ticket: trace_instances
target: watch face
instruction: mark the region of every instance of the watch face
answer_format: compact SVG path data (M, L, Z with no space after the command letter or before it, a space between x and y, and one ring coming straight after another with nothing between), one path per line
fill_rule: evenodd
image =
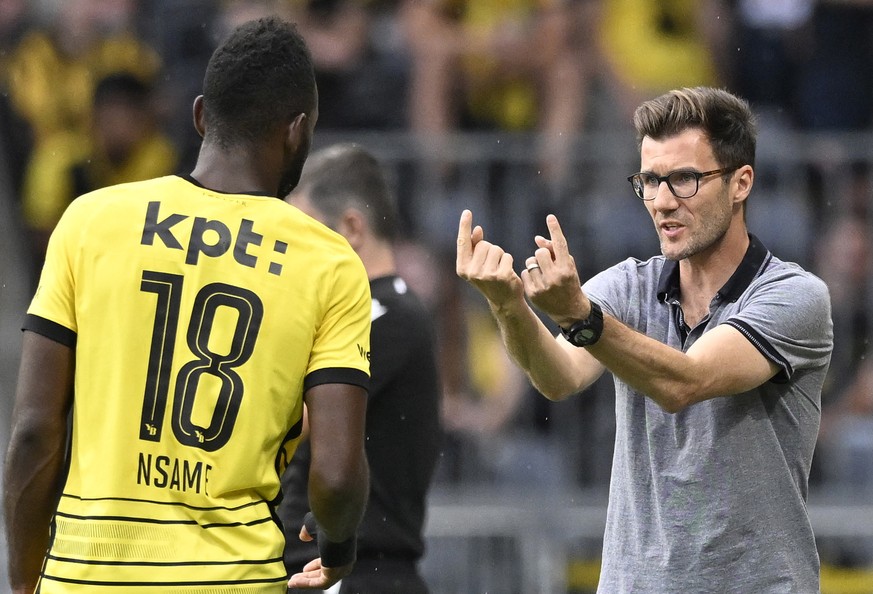
M593 338L595 334L592 329L587 328L580 331L577 335L577 340L587 341Z
M593 329L589 328L582 328L575 333L572 338L572 343L577 346L587 346L594 338L596 334Z

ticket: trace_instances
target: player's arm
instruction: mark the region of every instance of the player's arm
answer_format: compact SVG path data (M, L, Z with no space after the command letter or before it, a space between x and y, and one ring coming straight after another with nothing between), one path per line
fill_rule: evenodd
M307 565L302 573L293 575L288 586L325 589L350 573L353 566L356 531L364 512L369 488L369 472L364 448L367 395L365 388L348 384L320 384L308 389L304 396L307 411L311 449L311 461L309 475L309 492L310 508L317 521L320 558Z
M74 350L34 332L24 331L22 353L12 422L11 435L6 456L4 478L4 505L8 551L9 578L14 594L34 592L48 544L50 521L57 504L65 462L68 412L72 403L74 363Z
M604 315L604 327L600 340L584 349L618 377L640 392L651 398L667 411L676 412L692 404L715 397L745 392L762 384L773 377L781 369L763 354L738 330L728 325L721 325L706 333L685 353L635 331L609 315ZM538 248L534 256L540 269L531 282L529 292L532 302L565 328L574 321L586 318L590 312L590 302L572 275L575 269L566 241L556 217L549 215L546 220L552 239L537 237ZM567 348L575 348L565 342Z
M459 276L469 282L484 295L498 324L504 344L511 357L525 371L534 387L549 399L559 400L583 390L596 380L604 371L602 364L582 349L577 349L561 339L557 340L525 301L525 288L532 282L530 273L525 270L520 278L513 269L513 258L500 247L484 240L484 232L480 226L472 227L472 213L466 209L461 215L457 245L456 269ZM575 267L573 273L577 291L581 292Z

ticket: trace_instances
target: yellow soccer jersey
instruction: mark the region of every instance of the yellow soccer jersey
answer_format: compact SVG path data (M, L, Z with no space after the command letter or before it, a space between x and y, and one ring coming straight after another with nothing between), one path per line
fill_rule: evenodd
M263 594L285 592L285 572L282 562L283 537L270 506L279 493L281 473L296 446L301 427L303 390L315 384L337 382L368 386L371 295L364 267L345 239L282 201L268 196L223 194L207 190L182 177L170 176L98 190L71 203L50 240L45 266L24 327L76 347L76 372L70 464L39 592L47 594L90 592Z

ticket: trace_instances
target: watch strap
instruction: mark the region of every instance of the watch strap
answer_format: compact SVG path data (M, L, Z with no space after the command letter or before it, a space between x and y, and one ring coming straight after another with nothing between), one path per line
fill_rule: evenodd
M589 300L590 304L590 311L587 318L575 322L567 329L561 327L561 331L565 339L575 346L583 347L595 344L599 339L603 330L603 316L601 307L596 302Z

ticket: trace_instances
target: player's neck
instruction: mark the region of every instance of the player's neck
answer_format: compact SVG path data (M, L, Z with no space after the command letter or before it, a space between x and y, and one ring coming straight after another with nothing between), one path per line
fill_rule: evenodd
M205 187L219 192L232 193L262 193L276 196L278 188L278 176L268 174L259 152L246 148L219 150L205 143L201 148L197 161L191 176Z

